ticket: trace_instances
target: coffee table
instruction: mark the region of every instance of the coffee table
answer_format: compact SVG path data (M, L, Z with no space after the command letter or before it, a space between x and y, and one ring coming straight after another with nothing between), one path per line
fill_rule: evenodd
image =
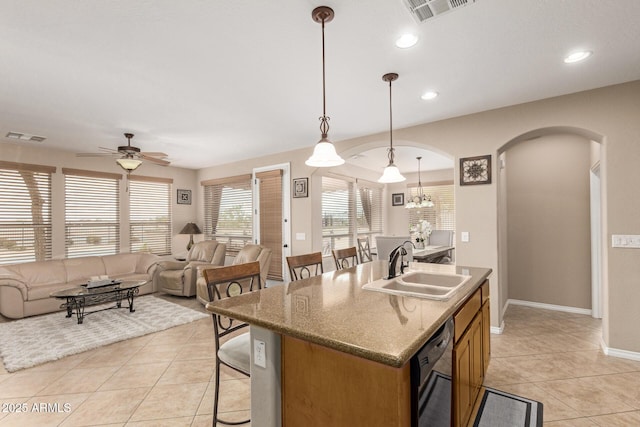
M76 313L78 324L82 324L85 316L92 313L117 308L129 308L129 312L135 312L133 303L135 295L139 294L139 287L147 282L143 280L141 281L123 281L96 287L78 286L57 291L50 294L51 297L67 301L60 306L61 309L66 309L67 313L66 317L70 317ZM110 302L116 302L114 306L92 311L85 311L85 307L98 305ZM122 302L125 298L128 302L128 306L123 307Z

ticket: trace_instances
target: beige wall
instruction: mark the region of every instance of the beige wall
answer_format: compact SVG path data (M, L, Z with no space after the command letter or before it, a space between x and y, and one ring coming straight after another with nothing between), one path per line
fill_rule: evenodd
M505 165L507 183L506 187L508 267L509 298L520 300L587 309L591 308L590 188L589 181L591 141L581 136L561 134L556 134L518 143L507 150Z
M421 147L447 154L455 159L456 240L456 256L458 264L493 268L491 282L492 326L500 326L502 319L502 308L509 292L504 265L499 264L498 239L498 190L497 155L511 143L526 134L547 128L564 127L596 135L591 139L603 142L601 160L603 239L604 341L611 348L640 352L640 330L634 326L640 323L640 312L637 308L640 292L637 280L640 250L610 248L610 234L640 234L640 199L636 183L640 182L640 120L640 80L630 83L573 94L402 129L394 130L396 144ZM191 207L177 206L174 211L180 223L174 222L174 231L196 214L201 225L203 217L201 180L251 172L254 167L291 162L291 178L310 177L310 197L291 200L291 233L306 232L307 240L291 241L292 253L304 253L321 248L320 230L319 187L314 169L303 164L313 148L311 141L308 148L225 165L219 165L197 171L182 171L175 176L174 188L193 188L196 202ZM493 154L493 183L489 185L458 186L458 158L485 154ZM335 143L338 151L344 157L375 147L388 145L387 132ZM22 150L8 150L1 144L3 160L50 164L47 154L27 153ZM70 153L53 161L58 166L77 165L77 158ZM118 170L114 163L90 163L105 168L112 172ZM461 231L470 231L470 241L462 244L459 237ZM161 169L151 166L169 174L172 168ZM211 164L215 165L217 159L211 158ZM97 162L103 159L88 159Z
M29 143L22 144L6 143L0 143L0 160L54 166L58 168L52 176L52 232L53 243L52 254L54 258L64 258L65 254L64 241L64 205L65 201L63 168L71 168L116 173L122 173L124 178L125 174L112 158L77 158L74 153L64 151L48 149L39 144ZM191 205L177 205L176 200L176 189L192 189L192 195L197 194L195 186L196 171L181 168L156 166L147 162L142 164L133 174L144 176L153 176L173 179L172 196L172 220L173 226L172 247L174 255L185 251L189 236L178 234L182 227L188 222L196 220L200 207L198 198L194 197ZM121 218L120 237L121 252L129 252L129 229L128 214ZM124 213L128 211L128 200L126 190L126 179L122 179L120 186L120 202ZM200 236L194 236L194 240L199 240Z

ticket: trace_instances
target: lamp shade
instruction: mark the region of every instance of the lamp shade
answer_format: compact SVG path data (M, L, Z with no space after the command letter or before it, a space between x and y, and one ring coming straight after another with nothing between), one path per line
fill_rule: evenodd
M129 157L123 157L125 158L120 158L116 160L116 161L120 167L122 167L125 171L129 172L133 171L139 167L142 163L142 161L141 160Z
M305 161L306 166L317 167L329 167L338 166L344 164L345 160L338 155L333 144L327 139L323 138L315 146L312 156Z
M202 233L198 226L194 223L191 222L186 224L180 232L179 234L202 234Z
M393 164L389 164L384 170L383 174L378 180L379 183L393 183L405 181L406 179L400 172L398 168Z

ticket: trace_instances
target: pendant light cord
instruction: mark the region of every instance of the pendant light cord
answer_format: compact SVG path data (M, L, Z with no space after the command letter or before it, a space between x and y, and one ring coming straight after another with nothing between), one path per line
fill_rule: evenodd
M389 79L389 111L390 133L390 137L389 160L390 164L394 164L394 159L393 138L392 132L393 127L392 122L392 91L391 84L392 86L392 81L393 80Z
M323 98L323 115L319 119L321 122L320 126L321 134L322 138L327 138L329 129L329 119L326 115L326 92L325 85L326 87L325 78L325 38L324 34L325 24L325 17L322 17L322 76Z

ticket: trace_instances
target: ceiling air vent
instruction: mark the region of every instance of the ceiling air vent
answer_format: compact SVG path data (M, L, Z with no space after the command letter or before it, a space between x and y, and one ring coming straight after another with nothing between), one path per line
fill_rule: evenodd
M23 141L39 142L43 142L46 138L41 136L31 135L17 132L13 132L9 131L6 135L7 138L16 139Z
M416 21L420 23L434 17L475 2L477 0L403 0L403 1Z

